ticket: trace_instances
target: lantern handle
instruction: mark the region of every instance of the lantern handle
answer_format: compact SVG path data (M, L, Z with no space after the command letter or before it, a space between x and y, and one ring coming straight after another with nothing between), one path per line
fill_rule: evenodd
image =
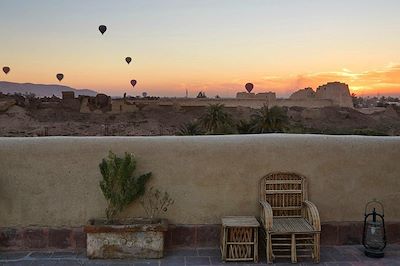
M374 203L375 204L381 205L380 206L382 210L382 217L384 217L384 209L383 204L375 199L372 199L374 200L368 202L365 207L365 215L367 215L367 209L369 205Z

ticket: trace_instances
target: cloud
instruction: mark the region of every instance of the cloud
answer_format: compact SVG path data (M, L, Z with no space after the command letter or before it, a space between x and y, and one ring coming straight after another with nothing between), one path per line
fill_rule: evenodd
M306 73L294 76L264 76L254 82L257 93L263 90L277 92L278 96L288 97L294 91L307 87L315 88L328 82L338 81L346 83L349 85L351 91L359 95L374 95L378 94L385 95L400 95L400 64L394 64L392 63L384 68L360 72L355 72L345 68L339 71ZM239 88L243 87L244 81L240 84L237 84Z
M247 80L242 77L234 77L228 80L222 82L216 79L205 82L201 80L193 81L188 81L184 83L173 84L169 84L168 88L176 88L174 89L168 89L170 96L183 95L187 88L190 96L195 96L200 91L205 91L208 97L212 97L216 95L227 97L235 97L236 92L245 91L244 84L251 82L255 85L254 92L259 93L259 92L272 91L276 92L278 97L287 97L296 90L311 87L315 90L318 86L335 81L343 82L349 85L350 90L360 96L375 95L379 94L384 95L400 96L400 64L393 63L381 68L359 72L344 68L337 71L304 73L303 74L286 76L270 75L261 76L257 79L251 80Z

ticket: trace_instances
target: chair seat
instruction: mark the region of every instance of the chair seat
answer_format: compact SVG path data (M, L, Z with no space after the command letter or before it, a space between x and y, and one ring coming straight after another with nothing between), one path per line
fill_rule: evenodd
M305 233L309 233L316 232L306 219L302 218L277 218L276 216L273 220L273 224L271 232L273 234L287 234L300 233L298 234Z

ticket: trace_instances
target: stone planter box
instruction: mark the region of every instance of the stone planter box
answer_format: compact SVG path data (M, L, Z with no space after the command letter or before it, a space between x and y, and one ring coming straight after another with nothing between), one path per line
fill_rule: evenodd
M162 258L164 250L164 235L168 228L168 222L164 219L144 219L139 218L135 219L112 221L112 224L107 224L105 220L92 220L85 226L84 230L87 235L87 257L91 259L114 259L137 258Z

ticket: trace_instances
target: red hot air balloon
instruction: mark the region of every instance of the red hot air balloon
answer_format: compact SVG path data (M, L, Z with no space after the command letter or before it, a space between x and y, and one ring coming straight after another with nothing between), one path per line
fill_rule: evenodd
M106 32L107 28L105 25L100 25L99 28L98 28L102 35Z
M130 82L132 86L132 87L136 87L135 86L137 82L136 80L131 80L131 82Z
M64 76L62 73L58 73L56 76L59 81L61 82L61 81L64 77Z
M132 60L132 58L130 57L126 57L125 60L129 65Z
M249 94L253 89L254 87L255 86L251 83L247 83L245 86L245 87Z
M7 74L10 72L10 67L6 66L3 67L3 71L6 75Z

